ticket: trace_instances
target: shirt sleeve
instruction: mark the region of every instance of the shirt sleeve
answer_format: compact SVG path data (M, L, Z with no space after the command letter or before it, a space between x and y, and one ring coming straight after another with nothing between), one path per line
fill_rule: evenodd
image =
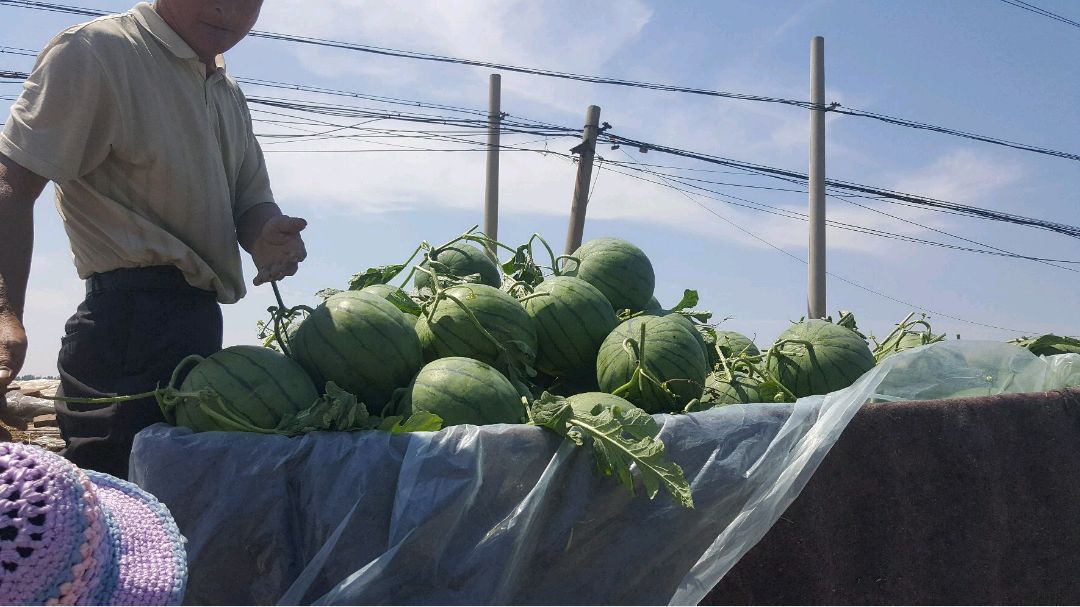
M55 182L65 182L81 177L96 168L108 155L120 135L117 97L101 63L85 39L73 32L65 32L52 41L40 54L33 71L23 86L23 92L12 107L0 138L0 152L32 172Z
M250 118L245 106L245 114L249 116L247 120L247 131L248 143L246 147L245 156L239 170L234 207L234 219L238 219L248 210L261 203L276 202L271 188L263 151L254 133Z

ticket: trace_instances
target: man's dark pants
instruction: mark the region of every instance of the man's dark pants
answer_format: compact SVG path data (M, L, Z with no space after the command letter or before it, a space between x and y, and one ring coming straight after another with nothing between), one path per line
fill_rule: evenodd
M179 271L170 265L145 268L123 269L94 275L87 283L87 297L67 322L58 361L62 395L70 397L95 397L140 394L166 385L179 362L191 353L207 356L222 348L222 315L214 293L190 287ZM57 402L57 417L61 434L68 445L62 454L78 466L127 478L129 457L135 433L164 419L153 397L134 401L103 405L92 405Z

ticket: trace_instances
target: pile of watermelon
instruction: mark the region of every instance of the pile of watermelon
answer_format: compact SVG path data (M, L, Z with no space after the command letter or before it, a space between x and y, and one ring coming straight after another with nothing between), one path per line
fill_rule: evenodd
M267 346L279 349L300 365L318 387L330 382L355 395L374 416L406 418L419 411L438 416L444 425L528 422L528 405L546 393L565 398L593 394L596 401L653 413L679 413L735 403L791 401L798 397L844 389L876 363L875 355L848 315L837 322L814 320L797 322L763 354L748 336L710 324L710 313L689 309L697 304L697 293L688 289L682 301L667 310L653 296L657 276L647 254L631 242L613 237L587 241L571 255L557 258L539 235L520 247L508 247L471 230L440 247L423 243L406 263L374 268L353 276L346 290L322 290L323 303L314 309L277 309L282 318L262 327ZM909 330L903 344L892 344L893 351L927 341ZM546 263L539 262L535 253L540 244L547 252ZM512 254L506 262L496 260L504 249Z
M683 505L693 503L681 469L665 459L652 413L689 413L731 404L787 402L848 387L880 361L896 352L941 340L924 319L906 318L874 348L847 311L838 317L794 322L763 353L747 335L710 323L711 313L693 309L698 303L697 291L687 290L679 303L666 309L654 298L655 271L644 250L619 238L599 238L586 242L571 255L558 257L538 234L519 247L509 247L472 230L442 246L421 243L407 262L373 268L353 276L344 290L324 289L318 307L286 307L279 295L270 323L259 323L264 346L232 346L207 358L194 357L182 363L172 384L159 398L168 419L197 431L245 431L295 435L313 431L385 430L395 432L438 429L445 426L531 423L549 428L580 444L583 434L593 439L598 467L632 487L628 465L636 463L648 486L664 485ZM1041 347L1070 347L1059 339ZM547 258L537 259L538 245Z
M206 359L185 361L192 370L177 389L200 398L174 399L167 408L171 418L196 430L242 430L294 434L313 429L340 430L376 428L427 429L462 424L509 424L533 422L528 409L544 395L597 404L650 414L691 412L735 403L784 402L846 388L886 355L944 338L931 333L925 321L907 319L874 352L847 312L837 321L815 319L796 322L763 353L747 335L708 323L712 314L694 309L698 293L689 289L675 306L666 309L654 298L655 271L647 255L635 244L615 237L588 240L569 256L556 257L538 234L519 247L508 247L471 230L440 247L423 242L405 263L373 268L353 276L344 290L322 290L320 306L288 308L279 300L270 323L260 323L265 347L233 346ZM547 254L543 263L535 253L540 245ZM503 250L511 254L504 263L497 260Z

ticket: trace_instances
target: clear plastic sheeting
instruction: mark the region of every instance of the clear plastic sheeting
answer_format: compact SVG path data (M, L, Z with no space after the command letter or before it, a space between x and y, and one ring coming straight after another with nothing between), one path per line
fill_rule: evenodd
M456 426L432 434L316 433L296 438L240 433L192 433L185 429L156 424L137 435L131 461L132 479L168 505L188 541L190 575L187 604L696 604L763 535L796 497L856 411L865 401L940 398L976 388L984 394L1049 390L1080 383L1080 354L1041 359L1015 346L990 342L937 343L890 357L848 389L786 405L761 404L724 407L690 415L658 415L669 457L682 467L693 488L695 509L682 509L663 491L653 500L630 495L615 479L598 475L588 448L577 448L544 429L522 425Z

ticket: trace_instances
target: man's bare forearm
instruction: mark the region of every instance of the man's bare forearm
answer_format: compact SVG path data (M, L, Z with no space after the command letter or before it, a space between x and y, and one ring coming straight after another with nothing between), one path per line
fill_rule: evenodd
M30 269L33 246L33 204L47 182L43 179L0 154L0 315L13 314L21 321L23 317L26 288Z

